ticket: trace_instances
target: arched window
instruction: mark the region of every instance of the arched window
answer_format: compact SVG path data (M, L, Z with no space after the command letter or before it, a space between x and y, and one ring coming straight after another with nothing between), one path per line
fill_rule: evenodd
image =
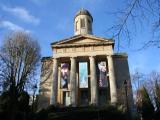
M81 19L81 28L84 28L85 26L85 19Z
M76 21L76 31L78 31L78 21Z
M88 30L91 31L91 22L92 21L88 20Z

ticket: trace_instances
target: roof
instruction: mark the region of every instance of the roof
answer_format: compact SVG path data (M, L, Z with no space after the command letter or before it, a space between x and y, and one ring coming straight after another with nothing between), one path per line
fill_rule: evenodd
M114 41L115 40L101 37L98 37L94 35L87 34L83 35L79 34L80 35L77 35L64 39L51 43L51 45L55 45L55 44L64 42L72 40L83 37L93 38L106 40L110 41L114 43Z
M124 52L119 52L121 53L114 53L114 57L123 58L127 58L128 56L128 54Z
M93 17L92 16L88 10L82 8L82 9L77 12L75 18L80 15L87 15L91 17L91 18L93 22Z
M70 47L77 46L75 47L82 46L87 46L94 45L92 46L103 45L112 45L114 48L114 41L113 39L109 39L95 36L94 35L86 34L84 35L76 35L69 38L68 38L58 41L51 43L51 47L54 48ZM89 39L93 41L91 42L84 42L84 41L82 42L81 40L86 40L84 39ZM95 43L94 41L95 39ZM98 41L100 42L97 42Z

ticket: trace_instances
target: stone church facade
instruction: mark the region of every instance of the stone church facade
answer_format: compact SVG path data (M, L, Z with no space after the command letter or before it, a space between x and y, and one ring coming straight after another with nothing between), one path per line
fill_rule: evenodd
M98 106L103 106L107 104L118 104L124 106L129 106L129 110L133 108L133 98L130 77L128 62L128 57L126 53L116 53L113 51L114 47L114 40L100 37L98 37L92 34L92 27L93 19L90 13L86 10L82 9L83 10L78 11L74 19L74 36L69 38L64 39L56 42L51 43L52 50L54 55L50 57L43 57L42 60L41 77L40 88L39 101L38 99L39 108L45 108L50 105L61 106L59 107L70 106L74 107L81 106L87 106L91 105ZM127 91L125 88L124 81L128 82L127 83Z

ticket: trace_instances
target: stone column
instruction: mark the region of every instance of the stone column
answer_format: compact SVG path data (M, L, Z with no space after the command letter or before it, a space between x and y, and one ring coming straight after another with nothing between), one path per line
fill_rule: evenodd
M57 103L62 104L63 104L61 101L61 67L59 65L58 70L58 83L57 96Z
M53 80L50 82L52 82L51 85L51 93L50 104L52 105L56 105L57 103L57 94L58 80L58 63L57 58L54 58L53 63Z
M107 55L108 62L109 76L110 90L111 102L112 104L116 104L117 102L117 90L116 83L115 74L114 70L113 59L111 55L109 55L108 57Z
M90 62L90 80L91 86L90 84L91 88L91 104L94 105L98 105L98 86L97 81L96 68L96 64L95 59L92 55L90 58L89 56Z
M76 78L76 61L75 57L71 57L73 58L70 58L71 62L71 66L70 77L70 85L71 83L70 89L70 91L71 95L70 93L71 97L71 105L74 107L78 106L77 105L77 93Z

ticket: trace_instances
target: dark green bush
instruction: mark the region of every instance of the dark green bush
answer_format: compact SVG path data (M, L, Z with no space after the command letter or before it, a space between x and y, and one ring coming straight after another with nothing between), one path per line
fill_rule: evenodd
M110 106L102 108L92 107L75 107L77 108L69 107L61 108L57 108L53 106L49 106L45 111L44 109L37 113L36 118L38 120L99 120L97 119L104 120L120 120L124 120L126 119L125 114L118 110L117 109L116 107Z

